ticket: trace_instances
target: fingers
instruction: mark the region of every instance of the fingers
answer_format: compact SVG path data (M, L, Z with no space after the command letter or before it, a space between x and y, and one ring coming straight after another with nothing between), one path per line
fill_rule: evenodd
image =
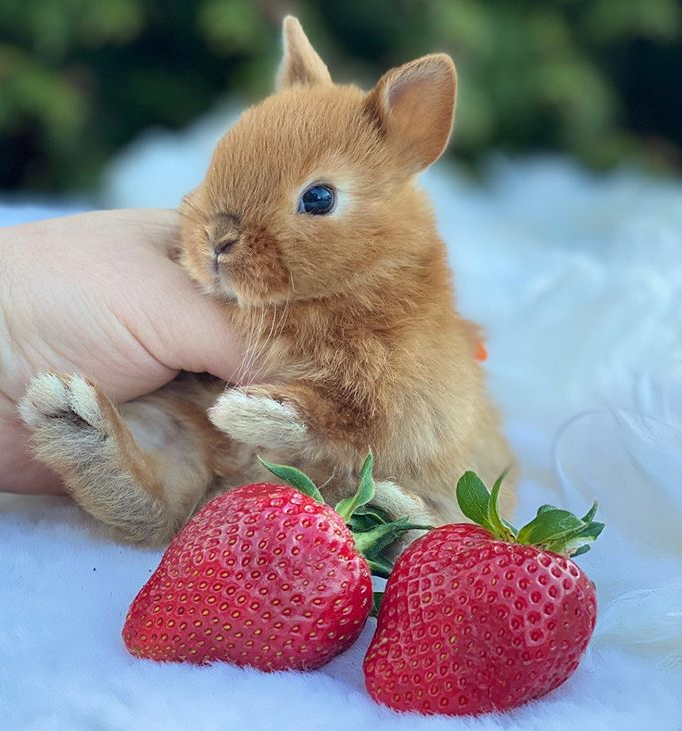
M0 492L20 494L41 494L56 495L65 494L64 486L60 478L53 472L33 458L29 446L30 440L28 431L17 418L8 424L0 420Z
M174 311L172 317L167 317L167 328L161 339L160 345L162 350L157 356L164 364L170 367L195 372L208 372L228 382L234 382L244 358L244 348L236 333L231 329L225 312L221 305L195 289L191 282L187 282L183 310Z
M144 244L145 253L120 265L128 268L127 285L131 288L123 295L119 292L115 298L124 324L145 351L171 372L182 370L194 372L208 372L226 381L232 380L238 371L244 354L241 343L228 325L226 315L220 304L198 289L185 270L171 260L179 244L178 233L179 215L175 210L153 209L125 209L95 214L101 226L120 238L128 226L132 230L130 239Z
M145 293L145 297L137 297L134 304L128 303L123 320L136 340L161 364L172 371L208 372L226 381L234 383L244 357L244 348L239 338L230 326L224 305L203 293L180 266L164 258L155 266Z
M226 381L234 382L244 356L242 344L228 324L227 317L222 305L199 290L182 268L175 264L170 264L166 267L169 280L167 287L172 296L164 302L158 301L153 311L154 322L149 322L150 327L142 340L154 356L169 369L210 373ZM115 212L130 223L141 227L141 232L155 249L169 260L176 251L179 243L178 234L179 215L176 210L153 209L123 210Z

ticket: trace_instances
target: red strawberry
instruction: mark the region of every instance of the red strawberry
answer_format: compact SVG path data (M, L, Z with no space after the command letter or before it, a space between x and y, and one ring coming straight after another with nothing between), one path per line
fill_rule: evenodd
M458 524L439 527L416 541L400 556L386 586L376 632L364 661L365 682L372 697L396 710L461 715L505 710L544 695L564 682L576 670L594 629L597 609L595 591L588 577L567 557L587 551L587 542L595 539L604 525L592 522L597 505L582 519L551 506L541 507L536 518L518 532L499 518L497 500L502 478L495 485L491 495L475 473L466 473L460 481L456 492L464 514L481 525Z
M324 504L317 488L304 474L292 468L265 464L276 474L299 488L264 483L247 485L220 496L206 505L172 541L158 568L131 604L122 633L129 652L143 658L209 663L218 659L266 670L318 668L351 645L359 635L372 607L372 586L368 561L360 554L345 521L368 520L364 506L374 494L371 454L365 462L357 495L338 504L337 511ZM407 527L406 520L380 526L376 519L358 541L372 552Z

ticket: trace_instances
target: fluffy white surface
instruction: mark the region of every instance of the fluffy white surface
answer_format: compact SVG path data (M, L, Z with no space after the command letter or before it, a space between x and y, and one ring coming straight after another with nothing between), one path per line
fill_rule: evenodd
M680 731L682 719L682 322L682 187L623 172L599 179L558 160L493 164L487 186L473 186L453 171L427 179L451 253L462 311L487 328L491 383L524 471L518 520L528 519L539 502L560 503L580 511L596 496L608 527L593 551L578 560L597 584L602 612L590 651L574 677L550 696L506 715L459 719L400 716L373 704L362 688L361 661L375 624L371 620L357 646L317 673L268 675L219 664L205 668L137 661L127 654L119 636L127 606L159 561L160 552L123 548L104 539L94 524L65 499L0 497L0 728L13 731L278 729L472 729L542 730L599 729ZM220 113L181 138L165 135L143 141L113 167L105 187L107 205L172 205L200 179L224 117ZM0 225L59 212L15 206L0 208Z

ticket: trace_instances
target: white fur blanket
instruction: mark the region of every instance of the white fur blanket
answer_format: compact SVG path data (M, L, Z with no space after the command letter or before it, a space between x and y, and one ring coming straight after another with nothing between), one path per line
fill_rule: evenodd
M314 673L264 674L220 664L204 668L139 661L128 655L119 636L127 606L156 565L161 553L117 546L103 538L91 521L66 499L0 497L0 729L11 731L126 731L368 729L468 729L681 731L682 719L682 186L622 172L599 179L558 160L493 164L485 187L467 183L461 175L443 170L424 181L433 193L443 234L449 243L462 312L483 324L488 333L490 380L524 471L518 519L527 519L542 501L584 510L595 496L607 528L591 553L578 559L599 587L600 619L587 656L574 676L551 696L505 715L458 719L400 716L373 704L364 691L360 664L375 624L371 620L357 646L325 668ZM138 145L111 170L106 187L106 205L171 205L200 178L223 116L218 114L181 137L157 136ZM0 225L62 212L14 205L0 208Z

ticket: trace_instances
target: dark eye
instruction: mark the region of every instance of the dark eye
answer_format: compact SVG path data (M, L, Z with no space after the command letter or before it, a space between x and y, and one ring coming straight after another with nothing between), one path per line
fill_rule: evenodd
M313 215L325 215L330 213L334 209L336 197L334 189L328 185L316 184L306 189L299 200L297 212Z

